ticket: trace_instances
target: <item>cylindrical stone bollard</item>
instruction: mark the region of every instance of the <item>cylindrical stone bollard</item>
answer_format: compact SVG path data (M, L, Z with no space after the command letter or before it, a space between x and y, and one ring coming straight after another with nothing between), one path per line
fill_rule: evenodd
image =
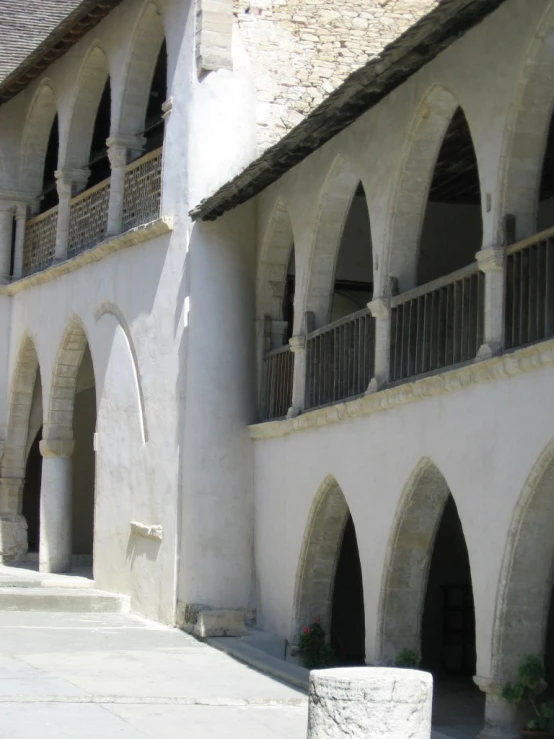
M308 739L341 739L345 737L352 739L430 739L433 683L431 674L422 671L397 668L375 667L360 667L319 670L313 671L310 676Z

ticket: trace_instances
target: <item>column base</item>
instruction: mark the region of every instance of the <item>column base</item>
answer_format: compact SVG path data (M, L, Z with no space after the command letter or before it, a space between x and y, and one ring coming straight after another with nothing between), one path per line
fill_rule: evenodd
M286 416L287 419L291 419L296 417L302 414L302 409L293 406L289 408L289 409Z
M486 694L485 711L485 724L477 739L519 739L520 733L518 726L518 710L502 697L502 684L492 679L475 676L473 681Z
M500 342L488 342L481 345L476 356L476 360L485 360L501 354L502 348Z
M26 558L28 550L27 529L27 522L23 515L17 514L4 513L0 515L0 563L4 563L24 561Z

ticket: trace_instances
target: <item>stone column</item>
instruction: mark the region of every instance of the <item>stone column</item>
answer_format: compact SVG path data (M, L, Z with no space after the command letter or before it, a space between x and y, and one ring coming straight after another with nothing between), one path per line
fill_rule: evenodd
M422 671L397 668L375 667L361 667L318 670L310 672L308 727L308 739L338 739L347 736L353 739L367 739L371 737L381 737L385 739L430 739L433 687L432 675Z
M43 457L41 482L40 513L39 566L40 572L52 572L56 573L69 572L71 568L72 544L72 469L71 458L74 448L74 441L69 439L49 439L40 441L40 451Z
M485 274L484 328L483 343L478 352L478 358L485 359L498 354L502 351L504 324L505 250L503 246L491 246L478 251L476 256L480 271Z
M12 247L13 223L15 204L11 201L4 201L0 200L0 284L6 284L10 282L11 276L10 271Z
M520 736L517 719L517 709L502 698L502 684L491 678L483 678L475 675L474 682L486 694L485 705L485 724L483 730L478 734L478 739L516 739Z
M55 249L53 263L58 263L66 260L68 252L71 203L71 199L79 191L83 189L87 182L90 175L90 171L81 169L58 169L55 174L57 182L57 189L59 198Z
M287 418L292 418L303 413L305 406L306 378L306 339L305 335L297 335L289 338L289 344L294 356L293 391L292 392L292 404L287 414Z
M371 301L367 306L371 314L375 319L375 363L374 376L371 380L366 392L369 394L377 391L388 384L389 380L390 362L390 344L391 318L390 299L380 297Z
M0 479L0 562L16 562L24 559L28 549L27 538L27 522L20 512L23 483L23 479L18 477L5 477Z
M143 137L119 134L107 138L108 152L111 168L110 190L107 227L107 236L119 235L123 229L123 216L125 173L128 157L137 158L142 153L145 141Z
M26 229L27 211L27 204L18 203L16 207L16 224L15 245L14 256L13 279L20 279L23 275L24 251L25 233Z

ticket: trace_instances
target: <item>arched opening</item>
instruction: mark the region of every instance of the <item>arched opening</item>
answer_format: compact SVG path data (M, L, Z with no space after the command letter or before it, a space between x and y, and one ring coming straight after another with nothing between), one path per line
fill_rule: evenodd
M345 220L336 261L330 311L330 321L336 321L359 310L364 309L373 296L373 273L372 244L370 222L365 191L361 182L357 186Z
M420 285L453 272L471 263L482 244L482 220L480 187L477 161L469 127L462 108L458 107L453 114L445 134L438 154L430 187L419 244L416 282Z
M550 117L550 121L543 160L538 198L537 229L539 231L552 227L554 224L554 114Z
M59 142L59 132L58 115L56 114L50 130L44 162L44 167L40 203L40 214L58 205L58 195L55 174L58 164Z
M163 145L164 129L164 123L162 106L166 99L167 95L167 45L164 39L159 52L153 74L149 93L145 119L145 126L142 135L146 138L145 151L147 152L151 151Z
M27 523L28 549L29 553L34 554L38 553L39 549L40 514L40 496L42 465L42 458L39 447L39 444L42 437L42 425L31 445L27 459L23 492L22 513L25 518Z
M344 530L334 578L331 623L331 645L338 664L343 665L365 665L365 624L363 590L362 574L355 528L351 514L349 514Z
M107 143L110 134L111 118L111 90L109 76L104 86L97 109L92 136L90 149L89 160L87 165L90 171L90 176L88 182L88 187L92 187L110 176L110 164L108 156Z
M77 375L73 421L73 431L75 446L72 461L72 531L73 556L92 558L93 548L95 484L95 462L94 437L96 426L96 394L94 373L91 354L87 343Z
M296 282L296 270L294 244L290 249L290 254L288 262L284 291L282 313L286 326L283 332L283 345L293 336L294 322L294 305Z
M334 478L328 478L320 489L314 501L309 517L299 564L295 599L294 638L298 636L302 627L310 623L318 617L335 652L335 659L342 664L363 664L365 653L365 626L362 575L354 524L345 497Z

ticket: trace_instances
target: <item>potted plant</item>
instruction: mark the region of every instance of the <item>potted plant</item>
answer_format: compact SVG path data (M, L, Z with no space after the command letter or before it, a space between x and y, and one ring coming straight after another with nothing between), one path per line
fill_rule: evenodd
M539 702L538 697L547 687L545 680L545 671L542 659L534 655L527 655L519 667L517 682L505 684L502 693L505 700L514 705L526 705L530 707L534 715L528 722L525 728L520 730L521 739L554 739L554 701Z
M415 669L419 669L421 660L420 656L416 651L405 648L399 651L394 661L394 666L398 667Z
M304 666L309 669L314 669L328 667L332 665L333 661L333 652L326 640L325 631L321 625L319 617L315 617L309 626L304 626L300 636L298 652L302 659Z

